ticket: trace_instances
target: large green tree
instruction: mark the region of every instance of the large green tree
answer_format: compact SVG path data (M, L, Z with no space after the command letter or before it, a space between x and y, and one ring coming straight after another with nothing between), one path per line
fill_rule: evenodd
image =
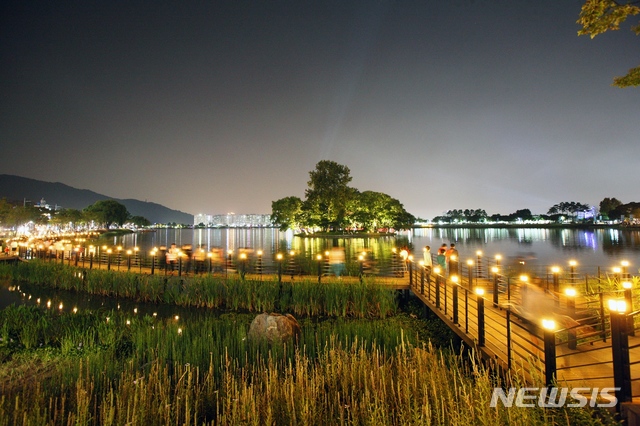
M114 200L101 200L87 207L84 211L90 219L102 224L108 229L113 223L121 226L127 221L130 215L125 206Z
M279 227L283 231L291 228L292 229L298 228L300 225L301 212L303 202L299 197L289 196L272 202L272 208L271 221Z
M611 212L623 204L623 203L614 197L612 198L606 197L600 202L599 207L600 214L609 217L610 212Z
M582 27L578 32L579 35L588 35L592 38L609 30L619 30L622 23L630 16L640 14L639 2L636 0L587 0L582 7L578 22ZM613 86L623 87L636 86L640 85L640 66L628 70L626 75L614 78ZM640 35L640 24L631 27L631 29L636 35Z
M372 191L360 192L356 189L349 186L351 179L349 168L332 161L323 160L316 164L316 168L309 173L308 188L305 192L306 197L304 201L294 196L283 198L272 202L271 221L282 230L302 227L319 228L325 231L331 229L336 230L348 227L355 229L363 229L369 231L376 231L381 228L405 229L409 228L416 222L416 218L405 210L403 205L397 200L386 194Z
M344 226L347 212L347 206L357 192L354 188L349 187L352 178L348 167L329 160L323 160L318 162L315 169L309 173L308 188L305 192L306 199L301 208L312 226L318 226L324 230L333 229L339 229Z
M374 232L381 228L407 229L415 223L416 218L405 210L403 205L397 200L386 194L373 191L366 191L356 194L350 204L348 220L351 227L363 229L370 232Z

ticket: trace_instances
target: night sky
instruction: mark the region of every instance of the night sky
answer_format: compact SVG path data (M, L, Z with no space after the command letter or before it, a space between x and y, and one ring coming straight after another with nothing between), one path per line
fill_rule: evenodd
M577 36L581 0L335 1L46 1L4 0L0 6L0 172L65 184L115 197L152 201L190 213L271 213L271 201L292 195L303 198L309 176L318 161L328 159L350 167L354 188L383 192L400 200L411 214L429 219L449 209L485 209L488 214L508 214L528 207L535 215L562 201L574 201L596 205L605 197L615 197L624 202L640 201L640 89L611 87L612 79L640 63L640 39L626 27L594 38Z

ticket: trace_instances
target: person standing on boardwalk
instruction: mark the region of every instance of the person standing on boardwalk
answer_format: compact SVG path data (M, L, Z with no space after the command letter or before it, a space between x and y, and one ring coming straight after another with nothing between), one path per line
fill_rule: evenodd
M427 273L430 273L433 265L432 262L432 258L430 250L430 246L426 246L423 250L423 265Z
M446 249L442 247L440 247L437 254L436 261L442 272L442 274L444 274L446 270L446 257L445 255Z
M446 262L448 266L448 277L455 276L459 276L459 255L454 243L450 243L450 248L446 251L445 255L446 259Z

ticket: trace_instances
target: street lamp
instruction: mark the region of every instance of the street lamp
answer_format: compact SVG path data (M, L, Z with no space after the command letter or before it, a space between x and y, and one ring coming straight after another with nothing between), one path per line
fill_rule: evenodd
M262 261L263 250L258 250L257 253L258 258L257 265L260 277L260 281L262 281L263 268Z
M156 258L158 249L155 246L151 251L152 258L151 271L151 275L154 275L155 270Z
M117 246L118 258L118 271L120 270L121 256L122 246Z
M283 254L281 253L277 253L276 257L278 264L278 282L281 283L282 281L282 266Z
M614 383L618 405L623 402L627 402L631 400L631 386L629 362L629 350L627 314L627 302L623 299L610 299L608 303L610 314L611 338L612 358L614 374Z
M453 317L452 318L453 322L457 325L458 323L458 296L459 278L458 276L454 276L450 278L453 283L452 292Z
M473 269L473 264L474 264L473 260L469 259L468 261L467 259L468 273L468 277L469 287L470 289L473 285L473 273L472 275ZM479 274L477 274L478 279L479 278Z
M107 270L110 271L111 265L111 259L112 249L110 248L106 250L107 254Z
M239 254L240 260L240 276L242 280L244 280L246 272L246 268L247 254L243 252Z
M126 270L130 271L131 267L131 260L132 250L128 249L126 252L127 256L127 261L128 269Z
M497 308L499 303L499 299L498 298L499 294L498 290L499 270L499 266L495 266L491 268L491 270L493 274L493 306Z
M321 283L322 271L322 261L323 257L321 254L317 254L316 258L317 262L317 269L318 279L318 283Z

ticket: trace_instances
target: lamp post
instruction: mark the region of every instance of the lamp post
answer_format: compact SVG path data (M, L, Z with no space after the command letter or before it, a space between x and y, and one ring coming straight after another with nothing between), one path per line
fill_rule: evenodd
M243 252L239 254L240 262L240 277L243 281L245 279L246 271L247 254Z
M436 307L440 308L440 287L441 275L442 269L438 266L436 266L433 271L436 275L435 284L435 301Z
M154 275L155 269L156 259L157 253L157 249L155 246L151 251L152 260L151 267L151 275Z
M111 259L112 249L110 248L106 250L107 254L107 270L110 271L111 267Z
M499 304L499 294L498 290L499 268L498 266L494 266L493 268L492 266L493 280L493 305L496 309L497 308Z
M289 265L290 272L291 276L291 281L295 280L294 279L295 271L295 252L296 251L292 250L288 253L290 254Z
M631 387L629 359L628 325L627 320L627 302L623 299L612 299L608 302L610 314L612 352L614 376L614 385L616 389L617 405L617 411L620 411L620 403L631 401Z
M477 305L478 334L478 339L477 344L479 348L485 345L485 328L484 305L484 289L478 286L475 290Z
M118 258L118 271L120 270L121 258L121 256L122 246L117 246Z
M500 262L502 258L503 257L499 254L497 254L495 255L496 267L500 268L498 267L500 267Z
M278 264L278 282L281 283L282 281L282 266L283 254L281 253L277 253L276 257Z
M322 271L322 261L323 257L321 254L317 254L316 258L317 262L317 269L318 279L318 283L321 283Z
M467 259L468 275L468 287L470 290L473 286L473 264L474 264L473 260L469 259L468 261ZM479 278L479 275L476 276Z
M546 386L551 387L554 385L557 367L556 355L555 334L556 324L554 320L550 319L542 319L542 325L544 336L545 376Z
M257 253L258 258L257 261L257 266L260 278L260 281L262 281L263 269L262 258L263 252L262 250L258 250Z
M131 259L132 251L133 250L129 249L126 251L127 257L127 271L130 272L131 268Z
M363 263L364 259L363 255L359 255L358 257L359 267L359 280L362 284L363 280Z
M453 283L452 292L452 296L453 314L452 319L454 323L454 324L458 325L458 296L459 278L456 276L451 277L451 279Z

